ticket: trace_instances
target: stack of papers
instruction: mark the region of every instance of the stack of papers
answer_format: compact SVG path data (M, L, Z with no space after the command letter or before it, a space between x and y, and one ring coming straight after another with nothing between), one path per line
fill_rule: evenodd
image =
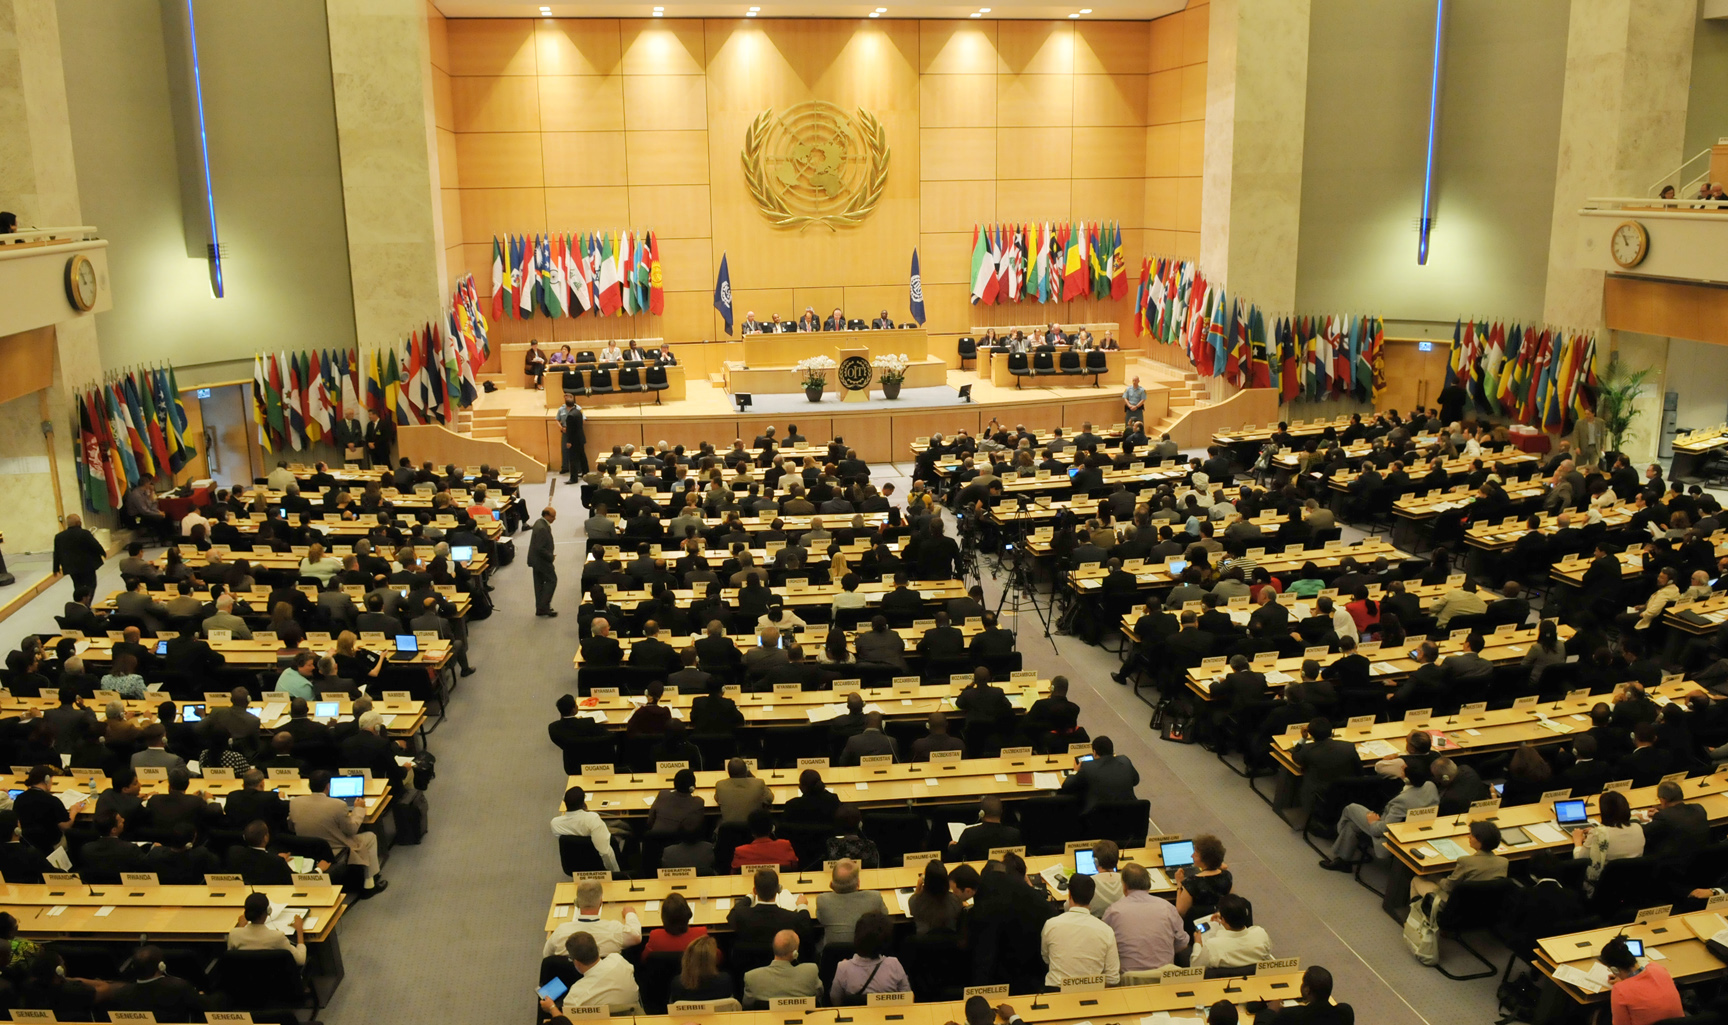
M1156 891L1173 888L1174 884L1169 877L1165 875L1162 869L1155 867L1147 867L1152 883L1152 889Z
M309 908L277 905L272 901L270 915L266 923L272 928L291 935L293 931L293 919L297 916L305 916L309 914ZM312 929L314 920L309 919L302 924L306 929Z
M893 891L901 914L909 918L911 917L910 904L910 900L913 894L911 890L902 888Z
M1399 753L1398 749L1388 741L1382 740L1372 740L1357 745L1359 750L1366 755L1378 758L1390 757Z
M1166 1012L1157 1012L1152 1015L1140 1018L1139 1025L1192 1025L1197 1019L1191 1017L1177 1018Z
M957 842L966 827L966 823L950 821L947 825L952 841Z
M785 910L792 911L795 909L798 895L783 887L778 893L775 900L776 905Z
M1062 781L1060 774L1052 772L1034 772L1033 777L1033 787L1042 790L1056 790L1061 787Z
M80 791L69 790L56 793L55 796L59 798L65 807L69 810L88 799L92 799L90 795Z
M581 717L589 718L591 720L600 723L608 723L606 712L597 710L579 713Z
M1548 719L1549 718L1538 716L1538 724L1554 732L1562 734L1573 732L1573 727Z
M1523 827L1528 834L1540 841L1546 843L1560 843L1567 839L1565 834L1558 827L1551 823L1534 823Z
M1562 965L1553 970L1552 977L1557 981L1569 984L1586 992L1595 993L1607 990L1611 984L1607 967L1598 961L1594 963L1588 971L1582 971L1571 965Z
M1295 682L1295 678L1281 671L1273 670L1265 673L1264 675L1268 684L1279 685L1285 685Z
M1381 661L1371 662L1371 675L1380 676L1396 673L1398 670L1396 666L1389 662Z
M1449 839L1442 838L1431 841L1431 845L1440 856L1449 860L1456 860L1467 855L1469 851L1459 844Z

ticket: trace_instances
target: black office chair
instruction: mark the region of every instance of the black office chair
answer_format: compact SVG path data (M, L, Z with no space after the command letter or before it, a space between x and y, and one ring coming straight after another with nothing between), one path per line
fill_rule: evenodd
M923 815L905 812L867 811L863 818L864 833L876 843L884 868L900 865L905 854L927 850L928 830Z
M1027 799L1016 803L1019 827L1023 838L1028 838L1028 854L1061 853L1067 841L1083 838L1079 799L1066 795L1054 795Z
M594 363L598 360L596 354L590 350L583 350L575 353L575 362L580 363Z
M641 368L635 364L629 364L619 370L617 380L617 391L624 393L641 393L645 390L641 380Z
M1458 882L1438 911L1435 924L1441 936L1452 939L1483 966L1483 970L1456 975L1441 963L1433 965L1444 976L1455 981L1463 981L1489 977L1498 974L1497 967L1467 942L1463 935L1474 930L1491 930L1498 924L1519 887L1511 879L1502 879Z
M962 336L957 341L957 354L961 370L965 370L969 361L976 362L978 351L976 339L970 336Z
M1108 370L1108 359L1106 351L1098 349L1091 349L1085 353L1085 373L1091 374L1094 378L1094 387L1100 387L1100 376Z
M852 318L847 321L846 329L852 331L866 330L867 326L867 322L860 318Z
M562 871L567 876L577 872L598 871L605 871L606 867L600 853L595 847L590 837L585 836L562 835L557 838Z
M603 764L614 765L617 760L617 739L615 735L591 738L583 738L572 742L570 746L562 750L563 769L567 776L581 775L582 765Z
M1139 800L1130 802L1113 802L1101 803L1082 816L1082 828L1087 835L1097 838L1114 840L1123 849L1143 846L1149 831L1150 800Z
M644 387L655 394L655 404L661 404L661 399L659 393L669 388L668 376L664 366L652 365L646 369Z
M1016 388L1022 387L1023 378L1032 375L1027 354L1023 353L1010 353L1008 357L1008 371L1016 380Z
M597 366L589 374L589 384L585 392L589 395L611 394L615 391L612 380L612 371L605 366Z
M1048 349L1041 349L1033 354L1032 363L1032 374L1038 376L1056 374L1054 350Z
M1081 375L1086 373L1082 363L1081 353L1069 349L1059 353L1058 370L1063 375Z
M316 1014L319 1004L315 988L311 986L289 952L285 950L229 950L218 954L214 975L217 990L227 999L227 1008L249 1012L255 1015L265 1012L292 1012L309 1007Z

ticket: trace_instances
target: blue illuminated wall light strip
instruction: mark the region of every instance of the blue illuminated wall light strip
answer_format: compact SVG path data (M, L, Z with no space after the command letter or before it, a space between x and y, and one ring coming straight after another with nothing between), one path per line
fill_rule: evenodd
M222 298L224 294L221 253L210 168L206 121L202 92L201 73L193 1L186 0L193 74L194 102L198 118L198 134L211 239L209 253L213 297Z
M1434 40L1431 74L1431 90L1426 159L1424 175L1417 261L1419 265L1426 265L1429 251L1432 225L1432 203L1435 159L1437 144L1438 110L1440 99L1440 82L1446 0L1436 0Z

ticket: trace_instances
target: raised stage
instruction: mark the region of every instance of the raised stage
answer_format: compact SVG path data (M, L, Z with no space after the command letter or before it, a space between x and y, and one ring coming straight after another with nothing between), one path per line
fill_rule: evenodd
M783 432L793 422L807 438L827 440L839 434L869 462L909 461L911 439L963 429L975 432L992 419L1042 428L1061 426L1075 431L1086 421L1108 425L1122 422L1121 385L1093 387L1089 378L1073 383L999 386L972 370L948 370L943 385L903 389L900 399L891 401L874 392L868 402L842 404L835 386L816 404L801 395L760 395L748 412L738 414L725 390L713 380L687 379L685 400L654 405L599 405L583 399L589 453L605 453L615 444L683 444L689 447L706 440L725 448L735 437L749 442L770 422ZM1139 375L1147 392L1146 419L1150 430L1172 416L1171 436L1185 447L1204 446L1216 430L1277 419L1277 395L1273 389L1243 391L1215 405L1192 405L1187 375L1130 351L1125 354L1127 376ZM504 422L503 440L555 469L560 462L561 430L543 392L507 386L477 399L475 424ZM960 403L957 392L971 384L973 403Z

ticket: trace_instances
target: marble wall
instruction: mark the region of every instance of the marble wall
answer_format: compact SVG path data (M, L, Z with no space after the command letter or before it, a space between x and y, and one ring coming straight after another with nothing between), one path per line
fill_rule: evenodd
M441 222L427 20L424 0L340 0L326 5L356 330L361 346L388 344L402 338L408 328L436 315L447 291Z
M1223 279L1231 293L1251 298L1268 311L1294 308L1302 196L1304 130L1309 59L1310 0L1213 0L1209 40L1206 131L1201 204L1201 267L1207 274Z
M0 161L0 208L19 213L21 225L70 226L82 223L67 108L57 12L53 0L0 0L0 138L6 138L9 154L24 154L28 159ZM0 528L9 551L38 551L47 548L58 528L57 497L70 512L77 509L74 439L65 414L72 408L69 376L86 376L100 366L95 323L86 318L62 324L56 332L55 374L50 388L0 405L0 489L9 499L0 504ZM54 426L45 444L42 426L45 419Z

